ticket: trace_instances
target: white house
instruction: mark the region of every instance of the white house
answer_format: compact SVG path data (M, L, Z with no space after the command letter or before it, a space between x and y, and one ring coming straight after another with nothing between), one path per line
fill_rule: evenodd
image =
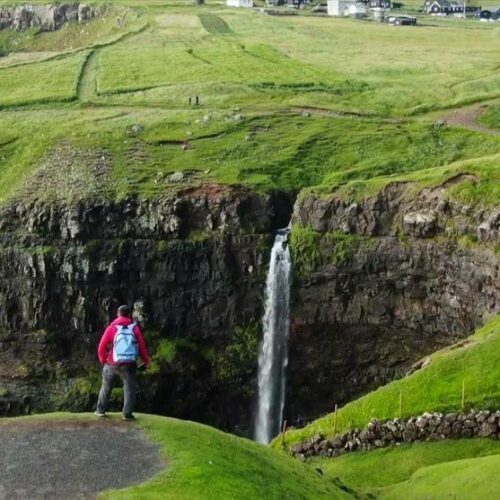
M348 10L349 14L350 17L359 18L363 18L367 16L367 9L364 3L357 2L349 6Z
M328 0L327 5L327 11L328 15L332 16L343 17L365 17L367 11L366 7L364 3L353 0Z
M226 5L229 7L235 7L252 8L253 6L253 0L226 0Z

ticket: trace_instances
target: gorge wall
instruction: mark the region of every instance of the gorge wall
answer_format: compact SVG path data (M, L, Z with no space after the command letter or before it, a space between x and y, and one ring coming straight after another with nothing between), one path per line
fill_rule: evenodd
M361 202L337 195L322 197L312 194L300 198L295 207L294 220L296 235L294 298L290 352L290 373L287 415L289 423L295 423L297 419L314 417L415 369L423 356L466 337L489 315L500 311L500 212L499 208L481 209L448 200L448 187L460 182L470 182L466 177L459 177L436 189L423 189L417 196L407 184L393 184Z
M246 384L254 374L259 330L255 323L261 317L262 287L266 277L268 255L274 227L280 224L280 206L290 202L278 196L260 197L244 189L205 184L202 188L187 189L152 201L125 200L119 203L81 202L76 205L14 202L2 209L0 217L0 390L12 397L30 397L35 410L47 410L59 407L91 408L100 382L95 350L104 325L114 316L118 304L140 302L148 339L155 358L155 368L142 381L141 408L214 423L229 429L248 416L252 396Z
M120 202L82 201L75 204L13 201L0 210L0 401L29 401L35 410L92 409L99 385L99 367L94 353L104 325L112 318L118 304L135 302L145 317L146 335L154 355L153 370L140 377L140 410L152 411L204 422L243 433L248 431L256 388L257 349L261 334L263 292L274 229L287 225L294 201L286 194L262 196L243 188L211 185L180 189L160 198L146 201L128 199ZM326 197L302 193L294 207L292 245L295 263L286 419L294 424L298 417L312 417L405 373L424 355L467 336L488 314L500 311L499 240L499 211L474 208L447 201L446 186L408 198L405 187L393 184L361 202L336 194Z

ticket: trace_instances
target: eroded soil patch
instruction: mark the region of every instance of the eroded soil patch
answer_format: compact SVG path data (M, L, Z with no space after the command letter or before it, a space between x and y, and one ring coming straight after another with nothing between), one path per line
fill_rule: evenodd
M110 420L91 422L58 421L44 422L15 422L0 426L0 499L96 498L98 492L111 488L121 488L142 482L151 477L165 467L157 446L147 440L143 432L132 424Z

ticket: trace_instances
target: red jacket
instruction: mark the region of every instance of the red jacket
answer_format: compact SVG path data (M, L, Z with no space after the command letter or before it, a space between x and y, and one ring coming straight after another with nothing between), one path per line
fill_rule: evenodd
M118 316L105 330L98 347L98 355L100 363L114 365L112 354L112 349L115 336L118 330L116 327L117 325L128 326L133 322L130 318ZM143 362L147 365L149 365L150 361L144 337L142 332L137 325L133 330L138 343L139 354ZM118 363L121 364L133 364L131 363Z

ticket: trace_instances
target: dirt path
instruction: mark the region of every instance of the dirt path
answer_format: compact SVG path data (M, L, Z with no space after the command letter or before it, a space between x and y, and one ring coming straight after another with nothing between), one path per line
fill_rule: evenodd
M133 424L110 419L94 421L59 421L8 423L0 426L0 500L35 499L54 499L96 498L98 492L111 488L121 488L144 481L166 467L159 455L157 446L149 442L141 430Z
M90 103L97 95L98 52L95 48L89 55L84 63L78 83L77 94L79 100L84 103Z
M479 118L485 113L489 106L483 103L480 103L465 107L454 109L445 114L442 119L446 124L455 126L478 132L489 134L489 135L500 136L500 130L489 127L478 122Z
M309 107L297 106L289 108L291 112L297 113L307 113L316 115L321 116L325 116L338 118L376 119L380 122L387 123L400 123L404 121L404 118L381 118L371 114L365 114L357 112L347 111L336 111L328 109L316 107Z

